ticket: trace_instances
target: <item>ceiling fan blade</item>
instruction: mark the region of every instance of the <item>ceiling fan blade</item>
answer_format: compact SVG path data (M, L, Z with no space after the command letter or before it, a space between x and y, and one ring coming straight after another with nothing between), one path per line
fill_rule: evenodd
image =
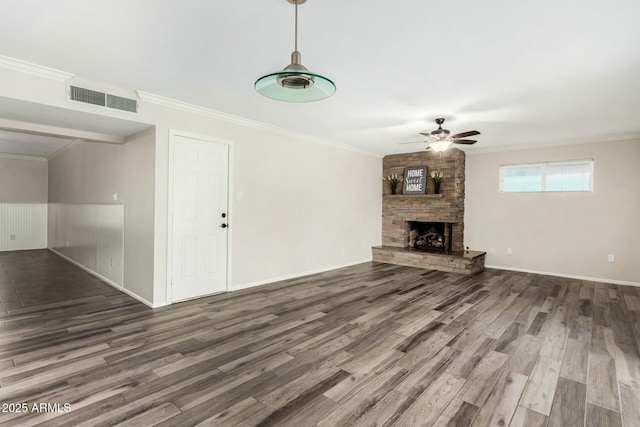
M407 144L424 143L428 143L428 141L413 141L409 142L403 142L399 143L400 145Z
M457 134L452 136L453 139L463 138L476 135L480 135L480 132L473 130L474 131L470 131Z
M451 141L455 144L464 144L469 145L474 144L478 141L474 140L453 140L455 141Z
M433 138L433 135L430 133L420 133L421 135L431 138Z

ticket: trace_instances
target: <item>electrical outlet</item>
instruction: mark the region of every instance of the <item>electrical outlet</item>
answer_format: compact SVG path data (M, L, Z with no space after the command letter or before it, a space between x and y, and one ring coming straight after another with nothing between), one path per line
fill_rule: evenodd
M110 267L113 267L113 258L110 258Z
M609 263L613 263L615 262L615 258L613 254L609 254L607 259Z
M513 249L511 248L507 248L507 253L508 255L512 255L513 253Z
M13 241L17 240L16 239L16 235L15 234L11 234L10 236L10 240Z
M70 242L68 240L65 242L65 246L68 247L70 246Z
M118 193L116 192L117 193L113 193L112 196L113 201L118 201Z

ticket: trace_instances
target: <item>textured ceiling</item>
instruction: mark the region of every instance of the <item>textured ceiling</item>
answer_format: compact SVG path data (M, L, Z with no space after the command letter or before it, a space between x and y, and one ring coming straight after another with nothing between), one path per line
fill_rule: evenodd
M0 54L72 73L82 78L132 90L137 89L380 153L417 151L419 144L397 145L401 142L420 140L418 133L433 130L435 117L447 117L446 127L455 133L477 128L482 133L473 149L497 149L526 144L583 142L640 135L640 3L636 0L579 0L519 2L505 0L477 1L406 0L402 2L362 0L310 0L300 7L300 49L305 66L334 80L339 89L332 98L313 104L281 104L258 95L253 88L254 79L287 66L293 46L293 7L285 0L206 1L112 0L23 0L5 2L0 19Z

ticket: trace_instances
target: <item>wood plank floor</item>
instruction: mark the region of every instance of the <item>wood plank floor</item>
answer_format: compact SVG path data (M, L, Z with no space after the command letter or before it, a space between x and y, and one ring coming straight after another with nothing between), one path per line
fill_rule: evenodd
M628 426L640 426L640 289L539 275L493 270L470 276L376 263L371 263L151 310L47 251L0 252L0 425L259 426Z

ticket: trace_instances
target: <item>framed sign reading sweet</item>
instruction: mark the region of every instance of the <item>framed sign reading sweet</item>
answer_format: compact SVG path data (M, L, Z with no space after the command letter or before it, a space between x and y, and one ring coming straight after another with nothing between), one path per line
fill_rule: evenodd
M421 167L409 167L405 168L404 177L403 194L413 195L426 193L426 187L427 169L426 165Z

